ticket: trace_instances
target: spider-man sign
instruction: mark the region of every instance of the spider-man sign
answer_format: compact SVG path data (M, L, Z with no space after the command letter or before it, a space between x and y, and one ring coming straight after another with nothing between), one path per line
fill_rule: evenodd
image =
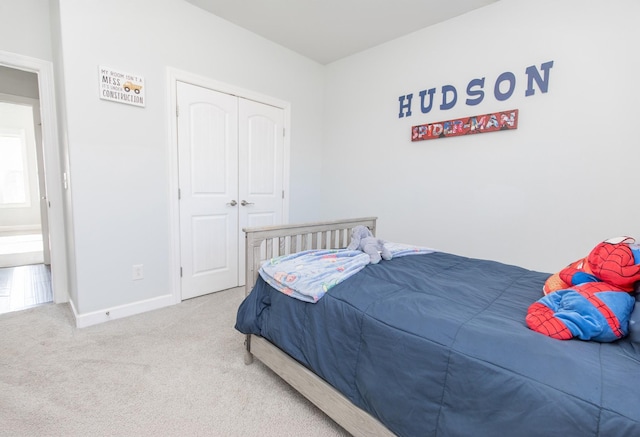
M442 138L497 131L517 129L518 123L518 109L511 110L467 117L451 120L420 125L412 127L412 142Z

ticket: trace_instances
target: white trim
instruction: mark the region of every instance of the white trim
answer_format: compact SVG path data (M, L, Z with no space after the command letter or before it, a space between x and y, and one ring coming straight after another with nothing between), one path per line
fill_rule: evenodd
M32 234L41 233L42 229L41 225L37 224L30 225L8 225L0 226L0 235L17 234Z
M55 103L54 72L52 62L4 51L0 51L0 65L25 71L36 73L38 78L40 109L42 117L42 132L45 167L47 197L50 203L49 218L53 299L55 303L62 303L69 300L68 289L66 239L64 215L60 152L56 108Z
M103 323L109 321L123 318L174 305L173 295L165 295L141 301L82 314L78 314L72 300L69 301L76 323L76 328L83 328Z
M167 124L169 128L168 172L169 176L170 244L171 252L170 267L170 278L174 303L181 303L180 258L180 232L178 191L179 187L178 178L178 160L177 119L176 112L177 102L176 89L178 81L187 83L262 103L283 109L285 134L284 141L284 165L283 184L285 192L283 210L283 224L288 223L289 215L290 183L290 143L291 121L291 104L288 102L199 75L176 69L171 67L167 67Z

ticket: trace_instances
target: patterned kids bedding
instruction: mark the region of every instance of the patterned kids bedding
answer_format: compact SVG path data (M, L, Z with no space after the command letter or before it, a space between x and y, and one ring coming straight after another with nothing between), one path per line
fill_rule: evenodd
M271 286L289 296L301 300L314 303L324 296L329 289L353 275L370 263L370 256L359 250L333 249L325 250L308 250L273 258L265 262L259 270L260 276ZM385 246L393 258L405 256L429 253L433 252L433 249L399 243L386 242Z

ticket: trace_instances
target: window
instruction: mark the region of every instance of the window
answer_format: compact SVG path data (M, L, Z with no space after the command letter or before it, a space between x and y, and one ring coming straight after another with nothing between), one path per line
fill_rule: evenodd
M15 130L1 129L0 134L0 207L24 207L30 205L26 152L26 148L25 132L21 130Z

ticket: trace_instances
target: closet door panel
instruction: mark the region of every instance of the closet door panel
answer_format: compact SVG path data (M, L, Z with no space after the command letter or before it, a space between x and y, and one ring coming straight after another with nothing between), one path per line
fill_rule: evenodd
M239 232L238 223L238 137L237 98L229 95L204 88L178 82L177 97L179 110L178 121L178 141L180 204L180 241L182 276L182 300L237 286L239 273L237 236Z
M240 228L278 224L282 223L283 217L284 195L283 191L284 171L284 111L280 108L249 100L240 99L238 108L239 114L239 168ZM244 271L244 252L240 258L241 270ZM241 251L244 250L243 236L240 236ZM240 282L245 282L243 277Z

